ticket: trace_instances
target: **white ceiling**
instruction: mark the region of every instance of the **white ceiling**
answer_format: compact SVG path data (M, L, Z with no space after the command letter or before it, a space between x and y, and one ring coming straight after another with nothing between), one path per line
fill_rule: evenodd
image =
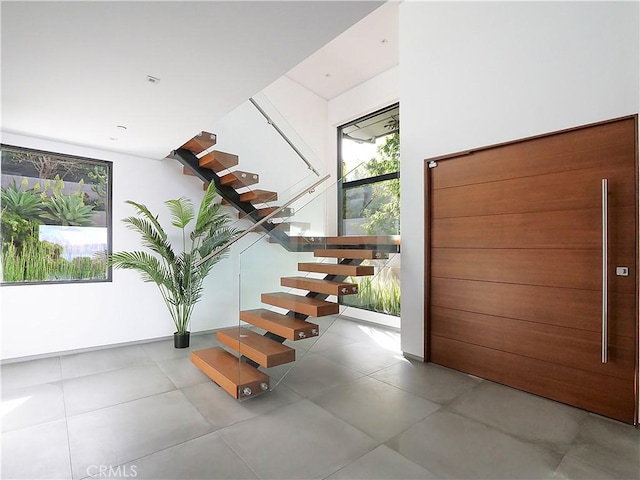
M329 41L381 5L380 1L283 1L113 2L3 2L1 6L2 74L2 131L22 134L159 159L199 131L206 130L224 115L278 78ZM319 60L314 68L324 73L331 66L331 79L340 78L346 62L335 63L330 59ZM126 126L128 131L116 141L110 139L119 124ZM324 97L333 93L313 85L310 78L308 85ZM159 78L160 82L154 85L146 80L147 74ZM351 73L343 79L343 90L346 81L359 81ZM292 77L306 85L307 80L294 73Z
M288 77L324 98L329 100L398 64L398 1L389 1L296 66L287 73Z

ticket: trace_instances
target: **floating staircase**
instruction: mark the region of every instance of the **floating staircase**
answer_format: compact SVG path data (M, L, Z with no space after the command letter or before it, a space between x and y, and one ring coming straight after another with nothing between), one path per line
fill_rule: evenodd
M346 276L372 276L375 267L358 265L363 259L379 258L382 253L385 257L389 254L371 249L351 248L345 245L341 248L314 251L315 257L336 258L342 263L324 263L302 262L298 264L298 272L323 273L327 276L321 279L299 276L281 277L281 286L307 291L306 296L285 292L270 292L261 294L261 301L266 305L288 310L286 315L264 308L240 311L239 317L242 322L259 328L268 332L262 337L246 327L234 327L218 331L217 340L246 361L240 363L239 358L227 352L236 362L236 370L228 368L229 356L221 357L219 346L191 352L192 362L235 398L246 398L270 389L270 378L260 377L259 367L269 368L295 361L295 349L282 344L285 340L294 341L320 336L320 327L307 318L339 314L339 304L325 299L329 296L358 294L358 285L344 281ZM397 245L397 237L388 237L381 246L388 249L392 245ZM340 238L345 238L347 243L353 241L356 237L330 237L337 247ZM368 243L367 237L357 237L360 243ZM257 384L255 378L261 379Z
M183 164L183 174L196 176L203 181L203 188L207 187L210 182L214 182L218 193L228 204L239 210L241 218L248 218L256 222L279 207L270 204L270 202L276 201L278 197L276 192L260 189L252 190L248 188L259 183L259 174L235 169L239 164L239 159L237 155L212 149L216 144L217 138L215 134L203 131L169 154L167 158L173 158ZM269 231L274 225L265 225L264 230ZM282 214L292 214L291 210Z
M323 279L300 276L286 276L281 278L281 286L309 292L305 295L283 292L270 292L261 294L261 301L267 308L239 311L239 320L248 325L222 329L217 332L217 340L228 349L213 347L191 352L191 361L195 365L234 398L239 399L254 396L271 388L270 377L260 370L296 361L296 350L284 344L285 340L294 341L320 336L320 326L306 319L339 314L339 304L326 299L330 296L354 295L358 293L358 285L344 281L349 276L373 276L375 267L360 265L365 259L388 259L388 252L398 252L400 237L370 236L317 237L289 236L290 229L306 230L310 225L298 222L276 223L269 221L262 225L274 241L291 251L313 251L315 258L332 259L335 263L298 262L298 271L326 275ZM216 144L215 134L201 132L169 155L184 164L183 173L198 176L204 183L215 182L217 192L225 201L239 210L241 218L247 218L255 222L279 208L267 203L278 200L277 192L245 189L258 183L260 175L242 171L230 171L239 164L237 155L210 149ZM279 216L288 217L294 213L291 209L285 209ZM251 329L251 325L267 332L262 336ZM275 307L289 311L285 315L269 309Z

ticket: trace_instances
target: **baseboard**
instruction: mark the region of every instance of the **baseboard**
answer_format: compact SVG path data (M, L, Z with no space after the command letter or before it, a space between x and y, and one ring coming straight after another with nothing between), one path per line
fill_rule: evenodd
M139 345L165 340L169 340L173 339L173 335L167 335L169 336L164 336L134 341L117 343L90 347L40 354L18 357L0 360L0 365L6 365L14 363L36 360L55 357L89 352L121 347ZM218 329L213 329L197 332L192 332L191 337L215 332Z

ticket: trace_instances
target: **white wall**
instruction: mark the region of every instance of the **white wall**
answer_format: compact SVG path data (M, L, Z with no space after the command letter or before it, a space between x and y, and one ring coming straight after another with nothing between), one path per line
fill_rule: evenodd
M566 2L498 2L461 3L457 2L403 2L400 7L400 81L402 144L401 184L402 188L401 212L403 265L402 274L402 349L417 356L423 356L424 322L424 197L423 172L425 158L488 145L635 113L639 111L639 2Z
M312 152L315 157L319 160L321 168L325 168L332 155L326 148L326 132L325 127L327 123L328 108L327 101L287 77L283 76L263 90L264 94L286 120L289 126Z
M106 283L4 286L0 288L1 310L1 356L2 360L142 340L171 335L175 330L155 284L142 283L136 272L113 270L113 282ZM2 143L105 160L113 161L113 251L140 249L137 234L126 229L120 219L135 213L124 201L130 199L146 204L152 212L160 214L160 219L168 231L171 227L163 202L167 199L188 196L197 206L203 195L201 184L195 178L182 175L180 164L170 160L160 161L118 154L39 139L3 133ZM191 332L223 327L238 321L237 263L232 257L217 264L206 281L206 295L194 311Z
M341 94L329 101L328 112L329 125L333 128L393 104L399 100L399 82L400 66L396 66Z

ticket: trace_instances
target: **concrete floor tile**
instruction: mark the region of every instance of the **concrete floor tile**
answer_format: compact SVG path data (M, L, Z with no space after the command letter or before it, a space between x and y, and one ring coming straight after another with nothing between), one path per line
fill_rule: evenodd
M435 479L438 478L427 470L385 446L381 445L352 463L327 478L333 480L387 480L391 479L404 480L412 480Z
M62 373L62 378L65 379L109 371L130 366L151 363L152 361L141 345L133 345L121 347L108 348L81 353L60 356Z
M241 401L235 399L212 381L183 388L183 393L205 418L216 428L225 427L267 412L287 404L292 403L303 398L283 385L278 386L275 390Z
M401 352L395 352L387 351L369 342L359 342L326 349L316 352L316 353L344 366L367 375L400 362L404 362L408 361L403 356Z
M631 478L636 479L640 478L640 432L638 428L592 414L588 416L580 426L577 436L568 452L567 456L605 471L609 471L623 478Z
M357 343L357 340L329 332L326 332L321 334L321 335L313 345L311 346L310 351L316 353L320 352L324 350L347 345Z
M577 434L580 422L587 417L587 412L563 404L491 382L486 381L465 393L452 402L449 408L463 415L474 419L510 434L531 442L540 444L564 454Z
M48 383L57 382L61 380L61 362L60 357L54 357L21 362L11 363L0 366L0 376L3 392L7 392L18 389Z
M412 360L398 363L374 373L370 376L379 380L423 397L440 404L447 404L463 393L477 385L481 380L457 371L436 365Z
M74 478L83 478L92 472L101 465L118 465L183 442L210 432L210 425L180 391L173 391L67 418L70 448Z
M175 389L174 385L158 366L151 364L130 367L97 374L84 376L66 380L63 383L67 415L71 416L109 406L169 391Z
M293 369L286 375L282 381L283 384L304 397L309 397L314 396L327 389L341 385L363 376L363 374L354 370L344 367L321 356L316 354L308 354L298 362Z
M562 455L522 441L474 421L450 412L440 410L388 442L388 446L441 478L470 479L541 479L552 477L562 458Z
M369 377L365 377L324 392L318 396L312 398L313 402L327 410L380 441L383 442L400 433L426 417L440 408L440 406L425 399Z
M553 478L557 479L576 480L613 480L622 478L608 471L605 471L567 456L565 456L556 470Z
M307 400L302 400L221 430L220 434L261 479L283 479L302 478L307 479L324 478L357 459L378 445L375 440Z
M15 430L42 423L50 422L65 417L65 410L63 394L61 382L37 385L2 393L2 431Z
M62 419L8 432L2 434L2 461L0 469L2 479L23 479L27 480L42 479L66 479L71 478L71 466L69 453L66 420Z
M163 372L173 383L178 389L197 384L211 381L212 380L192 363L189 356L185 356L177 358L158 362L158 365Z
M257 477L235 452L223 441L217 433L211 433L125 464L122 468L122 472L135 473L135 478L140 479L159 480L157 479L194 480L211 479L232 480L255 479Z

